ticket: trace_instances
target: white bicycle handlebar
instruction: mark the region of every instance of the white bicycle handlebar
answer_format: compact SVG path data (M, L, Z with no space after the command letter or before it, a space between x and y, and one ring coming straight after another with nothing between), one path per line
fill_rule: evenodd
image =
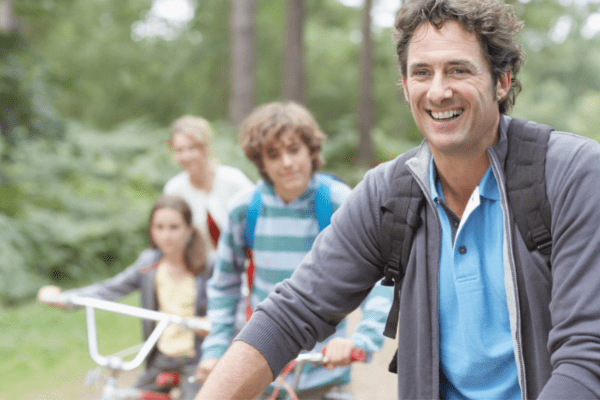
M187 329L210 331L211 327L210 322L199 320L195 318L185 319L175 315L128 305L89 297L84 297L71 294L62 294L58 296L40 298L42 302L66 305L75 305L85 307L86 311L89 353L91 357L98 365L124 371L135 369L142 363L157 342L160 336L170 323L178 324ZM126 362L116 356L103 356L99 354L98 349L97 334L95 320L95 308L158 322L156 326L133 360Z

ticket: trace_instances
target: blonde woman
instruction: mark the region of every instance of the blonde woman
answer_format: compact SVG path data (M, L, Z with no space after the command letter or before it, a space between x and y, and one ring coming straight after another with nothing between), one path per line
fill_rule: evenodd
M207 121L200 117L186 115L176 120L172 125L169 143L174 158L183 171L168 181L164 188L164 194L176 194L182 196L192 208L195 226L207 237L211 237L211 245L215 248L221 230L225 224L227 216L227 204L230 198L239 191L254 185L239 169L230 166L220 165L211 157L210 150L212 131Z

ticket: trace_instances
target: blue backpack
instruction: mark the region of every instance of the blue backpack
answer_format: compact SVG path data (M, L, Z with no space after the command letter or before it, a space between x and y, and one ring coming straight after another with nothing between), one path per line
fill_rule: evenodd
M318 185L315 196L314 203L314 208L319 227L319 231L321 231L330 224L332 213L333 215L333 205L331 201L331 185L333 181L341 181L337 177L327 174L320 173L317 175ZM257 187L254 192L250 201L246 215L246 220L244 234L245 243L248 248L252 250L254 243L254 233L258 216L259 216L262 208L262 200L260 188Z
M252 288L255 268L252 253L257 219L261 212L262 208L262 200L260 188L256 187L247 209L244 233L244 238L247 249L249 263L247 271L248 295L246 299L246 320L248 321L252 314L249 299ZM320 232L330 224L331 218L334 211L331 199L331 186L334 181L342 181L337 176L325 173L317 173L318 185L315 195L314 202L314 209Z

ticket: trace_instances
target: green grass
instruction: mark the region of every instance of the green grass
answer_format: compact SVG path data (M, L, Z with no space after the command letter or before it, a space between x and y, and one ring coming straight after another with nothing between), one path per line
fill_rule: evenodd
M86 319L84 310L64 311L50 308L32 302L16 307L0 309L0 377L0 400L74 399L83 397L92 390L84 386L84 379L88 370L97 367L89 356L87 343ZM135 318L109 312L96 310L96 323L98 330L99 353L103 355L112 354L141 342L141 320ZM139 294L135 293L125 298L123 302L128 304L140 305Z

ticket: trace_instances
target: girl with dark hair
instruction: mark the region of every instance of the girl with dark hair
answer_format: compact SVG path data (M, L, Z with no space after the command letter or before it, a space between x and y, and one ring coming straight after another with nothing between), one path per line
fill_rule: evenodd
M135 263L114 277L96 284L67 292L74 295L110 300L114 300L140 289L142 298L142 307L167 313L179 315L183 318L205 317L207 301L206 292L206 282L212 272L207 260L208 249L204 239L192 222L192 213L184 199L178 196L163 195L157 200L150 214L149 231L152 246L142 252ZM181 373L180 388L182 392L180 399L185 400L192 399L201 386L197 383L189 383L187 378L194 373L200 356L202 339L209 333L205 331L192 332L177 325L170 325L163 333L157 344L148 357L146 366L135 385L139 389L161 392L168 390L155 386L155 379L161 372L172 371ZM62 290L55 286L45 286L38 291L38 298L40 303L64 309L63 305L42 300L58 296ZM143 335L146 340L154 328L154 321L143 320Z

